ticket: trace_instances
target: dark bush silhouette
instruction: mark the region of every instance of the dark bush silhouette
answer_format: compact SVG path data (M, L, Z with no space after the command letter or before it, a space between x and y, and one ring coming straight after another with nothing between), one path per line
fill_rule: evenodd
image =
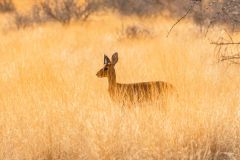
M32 19L27 15L20 15L19 13L15 13L15 23L18 29L20 28L24 28L31 25L32 23Z
M103 3L105 7L118 11L120 14L125 15L129 15L146 16L155 15L159 13L163 10L164 5L161 1L155 0L117 0L103 0L102 5Z
M0 12L5 12L3 13L7 12L11 12L15 11L15 7L12 1L13 0L1 0L0 3Z
M67 24L72 20L80 20L84 21L91 15L95 13L95 12L108 10L119 13L124 16L131 16L146 17L159 15L167 13L171 17L178 18L184 15L194 3L194 7L186 18L192 18L195 23L204 26L209 26L219 24L225 24L229 26L240 27L240 1L238 0L209 1L203 5L202 0L136 0L86 0L84 4L80 5L77 2L77 0L46 0L33 6L31 12L24 14L16 13L15 20L17 27L24 27L35 24L44 23L50 21L54 21L59 22L63 24ZM7 3L7 0L3 1Z
M38 4L33 6L30 12L25 14L17 13L15 15L15 22L18 28L29 26L29 25L38 24L50 21L54 21L59 22L63 24L67 24L68 23L73 19L77 19L79 18L81 13L80 14L81 9L80 7L75 0L46 0Z
M139 26L133 25L128 26L125 30L125 33L126 37L131 39L138 38L146 38L151 36L151 32L146 28Z
M224 24L238 28L240 24L240 1L238 0L225 0L222 2L217 2L219 3L213 2L212 3L210 8L205 12L204 17L205 17L210 20L210 25L220 24Z
M170 17L178 18L184 15L189 9L192 5L194 3L193 9L187 17L190 18L197 24L205 26L219 24L225 24L229 26L233 26L238 27L240 26L240 0L225 0L221 1L211 0L208 1L203 4L203 0L154 0L100 0L87 0L87 6L91 6L91 13L101 10L111 10L125 16L133 16L131 15L142 17L147 17L151 16L160 15L167 12Z
M75 0L55 0L50 2L49 0L48 0L46 1L45 1L40 4L41 8L47 19L54 20L52 21L57 21L64 24L70 22L70 20L78 16L80 9Z

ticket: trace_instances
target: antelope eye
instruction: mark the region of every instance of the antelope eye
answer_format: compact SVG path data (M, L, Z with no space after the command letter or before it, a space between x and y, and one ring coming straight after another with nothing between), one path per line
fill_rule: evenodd
M105 66L104 71L107 71L109 69L106 67Z

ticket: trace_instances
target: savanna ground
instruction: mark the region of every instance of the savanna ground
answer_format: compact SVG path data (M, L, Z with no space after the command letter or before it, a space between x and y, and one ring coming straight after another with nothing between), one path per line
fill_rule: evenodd
M115 13L108 13L95 14L85 22L72 22L67 25L50 22L45 24L19 29L9 27L9 17L5 14L1 15L0 50L0 159L4 160L25 159L63 159L194 159L240 159L240 97L239 93L240 85L239 66L216 62L215 46L210 44L210 40L215 40L219 35L227 34L216 27L210 31L207 37L200 33L200 28L189 20L183 20L173 31L167 39L166 34L175 20L162 17L157 17L145 19L134 17L123 17ZM162 80L172 83L177 89L179 95L178 100L169 102L164 108L158 104L146 104L142 106L131 106L130 110L112 102L107 91L108 84L106 79L98 79L95 74L103 65L103 54L111 55L115 51L119 52L119 61L116 68L118 82L129 83L144 81ZM127 36L123 29L131 25L144 27L150 31L133 38ZM233 37L240 40L240 34L235 33Z

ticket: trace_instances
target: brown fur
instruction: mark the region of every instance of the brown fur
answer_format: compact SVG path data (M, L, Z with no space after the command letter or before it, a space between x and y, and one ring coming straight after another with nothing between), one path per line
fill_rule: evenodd
M118 60L118 55L116 52L112 57L112 61L106 56L104 56L104 62L105 66L99 71L97 73L98 78L107 77L109 85L108 90L111 98L115 101L120 102L135 103L139 103L148 101L152 101L170 93L173 89L174 87L169 83L160 81L152 82L143 82L139 83L125 84L117 83L116 80L116 76L115 69L114 67Z

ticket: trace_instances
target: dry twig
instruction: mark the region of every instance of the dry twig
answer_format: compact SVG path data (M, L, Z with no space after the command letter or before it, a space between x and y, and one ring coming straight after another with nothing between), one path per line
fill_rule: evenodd
M193 3L184 15L174 23L168 32L167 37L168 37L175 26L188 15L195 5L196 3L197 2L202 0L194 0Z
M240 64L240 55L239 48L240 42L234 42L234 41L231 35L225 30L226 33L229 39L228 40L222 37L216 42L211 42L211 44L216 45L215 51L216 49L216 55L219 63L220 62L229 62L231 64Z
M211 42L211 44L218 45L240 45L240 42L235 43L233 42L229 42L223 43L225 42L218 42L220 43L216 42Z

